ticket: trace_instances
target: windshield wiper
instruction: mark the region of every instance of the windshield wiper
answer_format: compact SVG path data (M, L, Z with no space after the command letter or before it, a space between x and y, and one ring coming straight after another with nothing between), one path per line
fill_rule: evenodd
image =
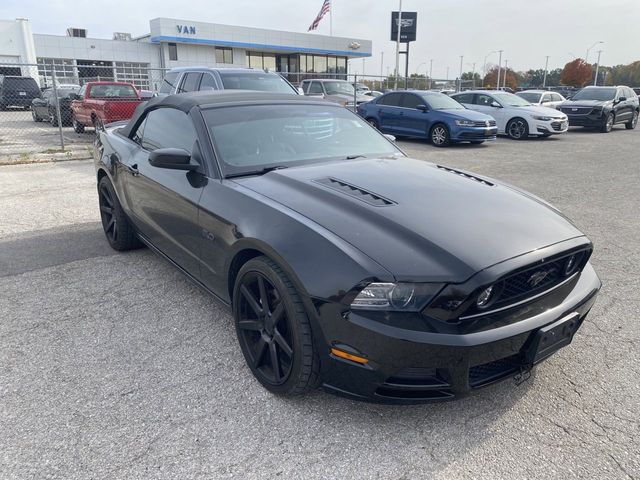
M225 175L225 178L231 178L247 176L258 175L262 175L275 170L285 169L289 166L278 165L276 166L266 167L262 169L253 171L233 173Z
M357 155L353 155L347 156L344 158L347 160L351 160L359 158L366 158L366 156L361 154Z

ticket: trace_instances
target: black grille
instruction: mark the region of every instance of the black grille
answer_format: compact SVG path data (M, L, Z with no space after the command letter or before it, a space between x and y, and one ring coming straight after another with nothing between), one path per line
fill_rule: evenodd
M513 356L469 368L469 385L473 388L478 388L497 381L507 376L514 374L520 370L520 360L518 355Z
M474 126L479 127L496 126L496 122L495 120L494 120L487 121L475 121L473 122Z
M569 115L586 115L590 113L592 109L591 107L564 107L560 109L562 110L560 111Z
M394 204L394 202L390 200L358 187L330 177L316 180L315 182L338 191L374 206L386 206Z
M551 124L552 128L556 131L560 131L562 128L562 122L552 122Z

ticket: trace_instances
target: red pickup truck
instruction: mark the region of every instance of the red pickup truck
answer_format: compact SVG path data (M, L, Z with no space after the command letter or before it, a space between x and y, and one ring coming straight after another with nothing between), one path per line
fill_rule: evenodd
M121 120L126 120L132 117L135 109L142 101L138 91L132 84L123 82L104 82L89 82L84 85L71 103L72 121L75 132L82 133L87 126L97 128L109 123Z

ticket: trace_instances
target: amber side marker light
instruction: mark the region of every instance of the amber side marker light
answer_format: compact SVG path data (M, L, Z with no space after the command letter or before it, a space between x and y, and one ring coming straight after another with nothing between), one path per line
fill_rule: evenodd
M368 363L368 359L339 350L335 348L331 348L330 350L331 354L335 355L335 356L349 360L357 363L364 364Z

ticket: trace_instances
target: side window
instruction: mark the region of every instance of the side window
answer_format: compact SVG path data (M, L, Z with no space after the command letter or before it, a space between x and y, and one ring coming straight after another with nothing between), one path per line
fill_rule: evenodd
M390 93L381 98L382 102L377 102L384 105L397 107L401 106L402 97L402 93Z
M311 82L308 92L310 94L323 94L323 92L322 85L318 82Z
M473 94L466 93L464 94L457 95L453 98L457 101L462 104L472 104L473 102Z
M494 100L489 95L483 94L476 94L475 102L474 103L481 106L491 106Z
M552 93L552 100L555 101L562 101L562 97L558 94L556 93Z
M169 60L172 61L177 61L178 59L177 48L177 44L175 43L168 43L169 56Z
M200 72L187 72L184 76L179 89L178 93L190 92L198 90L198 84L202 75Z
M416 109L417 105L423 104L424 105L426 104L425 100L421 99L418 95L412 94L403 94L402 106L406 108L412 109Z
M209 73L204 73L201 80L199 90L201 91L205 91L216 90L217 88L214 77Z
M148 113L145 122L141 145L144 148L151 151L161 148L180 148L191 152L196 138L196 133L192 122L188 115L179 110L171 108L159 108Z
M161 86L159 90L160 93L169 94L173 92L175 88L179 73L177 72L168 72L165 76L162 82Z
M626 95L627 99L632 99L636 96L634 92L629 88L626 88Z
M546 103L551 101L551 95L549 94L544 94L541 99L541 103Z

